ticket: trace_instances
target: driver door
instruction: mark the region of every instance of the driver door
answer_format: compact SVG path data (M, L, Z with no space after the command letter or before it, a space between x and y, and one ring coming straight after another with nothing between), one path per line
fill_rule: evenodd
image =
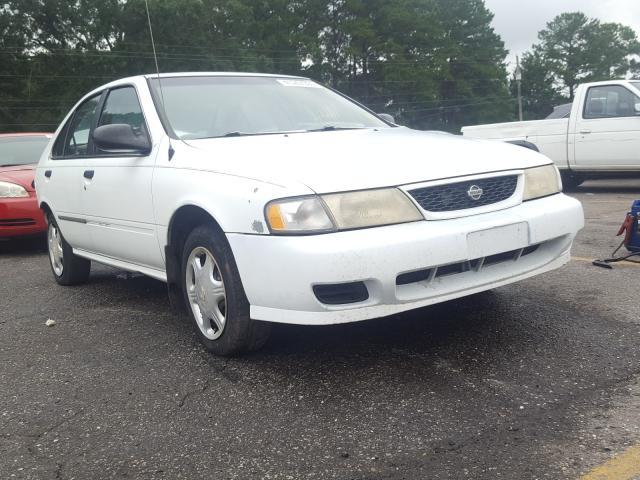
M636 112L636 105L640 104L640 98L630 90L621 85L593 86L587 91L585 105L583 110L577 119L575 133L575 163L578 169L640 170L640 112Z
M141 154L129 152L118 153L102 151L95 144L93 153L85 162L83 176L84 185L83 196L84 211L93 244L93 251L97 254L145 267L156 269L163 269L164 265L156 236L151 186L157 148L152 149L151 154ZM135 87L131 84L110 89L107 93L96 126L115 124L129 124L136 132L150 136Z

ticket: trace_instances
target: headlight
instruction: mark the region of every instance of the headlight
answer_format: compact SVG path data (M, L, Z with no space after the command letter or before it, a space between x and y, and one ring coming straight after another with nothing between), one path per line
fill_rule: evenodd
M9 198L24 197L28 197L28 193L26 189L19 185L12 183L4 182L0 181L0 198Z
M335 220L337 229L349 229L403 223L422 220L422 216L414 204L397 188L372 190L326 195L322 196L332 215Z
M273 201L266 206L266 217L272 231L276 233L287 233L316 232L329 231L334 229L333 223L328 216L322 203L319 197L314 196L293 199Z
M421 220L424 218L415 206L400 190L394 188L351 192L273 201L266 206L266 217L273 233L309 233L351 229L403 223Z
M525 201L551 195L562 191L562 185L559 173L555 165L546 165L539 167L532 168L524 170L524 191L523 200Z

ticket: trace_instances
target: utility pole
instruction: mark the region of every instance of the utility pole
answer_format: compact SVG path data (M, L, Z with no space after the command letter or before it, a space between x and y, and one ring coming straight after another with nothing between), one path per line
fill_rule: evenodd
M516 60L517 63L515 71L515 78L517 85L518 106L519 116L519 121L523 121L522 97L521 93L522 71L519 61L519 57L517 55Z

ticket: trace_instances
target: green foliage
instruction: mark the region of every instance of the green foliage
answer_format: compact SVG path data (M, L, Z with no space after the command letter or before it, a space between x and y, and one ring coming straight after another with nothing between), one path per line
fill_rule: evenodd
M376 111L392 113L401 123L415 127L457 131L464 124L513 119L513 99L509 91L504 60L506 52L499 36L490 27L492 15L480 0L149 0L160 71L256 71L306 75L343 91ZM112 79L155 71L144 0L9 0L0 10L0 80L4 87L0 96L0 130L53 129L82 94Z
M544 118L553 111L554 107L560 104L567 103L569 100L561 94L560 89L556 86L556 82L554 74L548 67L547 63L538 50L534 50L526 52L521 60L521 66L524 73L522 80L523 104L523 120L532 120ZM517 86L514 79L511 83L511 90L514 97L517 95Z
M525 114L530 118L540 118L551 112L552 105L573 100L576 87L581 83L612 79L624 78L628 75L640 75L640 63L633 57L640 54L640 43L634 30L629 27L616 23L603 23L596 19L591 19L579 12L561 14L548 23L545 29L539 32L539 43L523 56L523 93L526 105Z

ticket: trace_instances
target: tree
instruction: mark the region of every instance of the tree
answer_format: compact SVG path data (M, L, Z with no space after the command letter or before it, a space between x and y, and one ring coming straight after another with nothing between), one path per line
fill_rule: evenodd
M508 88L506 68L504 62L507 53L502 40L491 26L494 14L486 8L483 0L436 0L436 12L445 32L445 41L442 48L445 58L442 68L443 79L441 83L440 97L446 101L439 120L449 130L455 131L465 124L510 120L514 100L511 96Z
M531 120L543 118L552 112L555 106L567 102L567 98L563 96L559 88L556 84L554 73L549 69L548 64L538 50L533 50L524 54L521 60L521 66L524 73L522 79L523 105L523 114L524 120ZM510 87L513 96L517 97L517 85L515 79L512 79Z
M573 100L575 89L579 83L623 77L638 67L632 56L640 54L640 44L634 31L629 27L616 23L602 23L596 19L590 19L580 12L561 14L548 23L546 28L539 33L539 43L533 47L533 52L554 75L554 80L559 86L567 91L569 99Z
M511 119L513 100L509 94L504 63L506 52L500 38L491 28L492 14L480 0L149 0L160 71L258 71L306 75L340 89L376 111L394 114L403 124L413 127L457 131L462 124ZM1 55L0 72L8 85L0 94L0 129L43 127L52 129L78 99L79 95L115 78L155 71L144 0L6 0L0 10ZM18 103L12 111L2 107L11 101Z

